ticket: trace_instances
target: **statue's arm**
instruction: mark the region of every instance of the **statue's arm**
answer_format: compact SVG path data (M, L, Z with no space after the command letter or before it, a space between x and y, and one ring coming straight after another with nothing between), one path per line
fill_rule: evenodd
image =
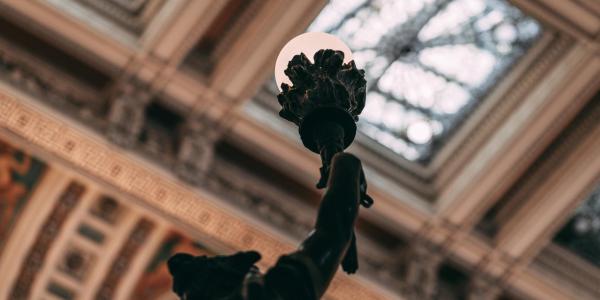
M308 259L315 268L319 278L312 278L314 287L319 296L323 295L339 266L351 242L354 224L357 217L360 198L360 188L362 169L360 160L351 154L341 153L335 156L333 160L328 183L328 188L322 200L314 229L308 237L301 245L299 249L294 255L300 255Z

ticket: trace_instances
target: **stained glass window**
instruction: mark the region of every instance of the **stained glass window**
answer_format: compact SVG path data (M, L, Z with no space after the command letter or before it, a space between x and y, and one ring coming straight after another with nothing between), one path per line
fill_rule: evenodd
M600 185L586 200L584 203L577 208L573 216L554 238L555 242L571 251L586 260L600 267Z
M360 130L368 136L409 160L426 163L489 89L530 46L540 34L542 28L535 20L523 14L520 10L503 0L331 0L311 25L308 31L319 31L330 32L345 41L354 52L354 58L358 66L365 69L368 83L367 105L359 123Z

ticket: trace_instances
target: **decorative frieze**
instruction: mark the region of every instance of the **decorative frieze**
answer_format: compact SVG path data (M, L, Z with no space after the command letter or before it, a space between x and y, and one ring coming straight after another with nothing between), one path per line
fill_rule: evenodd
M93 128L101 127L101 121L105 112L105 101L99 97L93 97L91 92L84 87L71 81L57 71L34 61L19 49L14 49L9 45L5 45L4 41L0 41L0 80L5 82L68 115L85 122L89 126Z

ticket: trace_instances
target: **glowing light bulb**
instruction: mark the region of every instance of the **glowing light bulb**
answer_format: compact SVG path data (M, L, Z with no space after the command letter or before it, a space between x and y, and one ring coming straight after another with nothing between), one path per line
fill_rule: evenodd
M344 64L352 60L352 52L345 43L333 35L321 32L308 32L295 37L284 46L278 55L275 66L275 78L279 89L281 92L281 83L287 83L288 85L292 85L290 80L284 73L289 61L296 55L303 53L307 56L310 61L314 62L313 57L316 52L322 49L329 49L338 50L344 52Z

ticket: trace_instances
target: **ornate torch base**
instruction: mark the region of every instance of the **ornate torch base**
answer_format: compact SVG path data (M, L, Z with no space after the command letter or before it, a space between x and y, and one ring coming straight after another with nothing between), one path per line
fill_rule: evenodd
M356 126L353 119L348 112L342 110L334 107L322 107L314 110L307 115L303 120L299 128L300 136L305 147L314 152L320 154L323 166L321 168L321 178L317 184L317 188L326 188L331 160L336 153L341 152L345 149L353 142L356 132Z

